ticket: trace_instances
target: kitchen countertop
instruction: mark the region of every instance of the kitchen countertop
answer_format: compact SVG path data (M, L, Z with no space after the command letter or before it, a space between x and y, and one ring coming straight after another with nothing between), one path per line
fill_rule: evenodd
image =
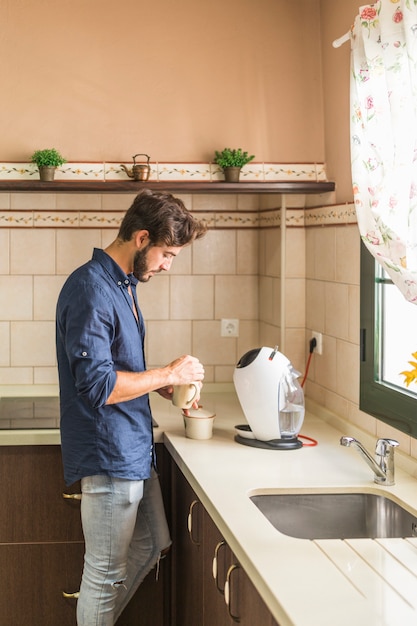
M217 415L212 440L198 441L185 438L182 420L177 410L157 396L151 400L156 419L165 429L165 444L270 609L280 626L397 626L414 626L417 622L417 539L399 539L309 540L292 538L277 531L250 500L249 495L268 492L277 493L308 491L325 492L362 491L387 495L405 504L413 514L417 514L417 480L396 465L396 486L380 487L373 482L372 472L355 450L341 447L339 441L342 434L355 435L350 426L345 433L308 411L300 433L318 440L318 446L285 451L256 449L236 443L234 439L234 426L246 422L234 393L207 394L202 397L203 408L214 409Z
M245 422L238 400L230 385L219 385L211 391L203 389L202 406L216 412L212 439L199 441L185 438L181 412L157 394L150 394L154 417L160 426L154 430L155 441L164 443L281 626L403 626L414 626L417 622L417 539L398 539L308 540L289 537L276 530L251 501L249 496L258 493L334 492L366 492L387 495L417 515L417 479L401 468L401 453L396 452L396 484L391 487L380 487L374 483L371 470L354 449L341 447L339 441L342 434L357 436L371 452L375 442L368 436L361 436L353 426L341 426L342 421L311 403L300 433L318 440L318 445L289 451L256 449L236 443L234 426ZM59 444L59 431L51 429L35 431L0 431L0 445Z

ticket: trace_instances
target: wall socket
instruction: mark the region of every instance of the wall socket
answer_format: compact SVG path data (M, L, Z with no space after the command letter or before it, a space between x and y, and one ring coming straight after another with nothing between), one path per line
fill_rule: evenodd
M316 339L316 346L314 350L314 353L321 355L323 354L323 341L322 334L316 331L312 331L311 335L311 339Z
M239 337L239 319L221 319L221 337Z

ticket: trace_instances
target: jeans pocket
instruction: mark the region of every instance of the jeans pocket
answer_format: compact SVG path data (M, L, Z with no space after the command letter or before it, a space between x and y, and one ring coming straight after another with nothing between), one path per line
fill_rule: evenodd
M127 481L131 484L128 485L128 501L130 505L136 502L140 502L143 498L144 486L144 480L138 481Z

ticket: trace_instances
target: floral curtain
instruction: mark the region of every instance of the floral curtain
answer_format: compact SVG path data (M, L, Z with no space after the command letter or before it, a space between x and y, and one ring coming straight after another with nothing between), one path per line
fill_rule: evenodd
M417 0L380 0L374 4L361 7L351 30L351 152L354 199L359 229L363 241L371 253L381 264L408 301L417 304Z

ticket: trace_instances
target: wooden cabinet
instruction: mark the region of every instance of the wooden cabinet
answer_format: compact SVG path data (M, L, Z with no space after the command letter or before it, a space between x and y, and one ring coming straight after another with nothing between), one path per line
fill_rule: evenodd
M205 608L204 621L204 626L217 626L231 623L229 618L226 622L228 610L225 601L224 592L227 573L229 565L232 560L232 552L209 515L205 511L204 518L204 571L205 575L204 588L204 604Z
M171 482L172 504L172 519L171 523L173 546L172 544L171 598L172 626L203 626L203 590L202 586L203 572L203 552L202 517L203 509L201 504L186 480L181 478L181 473L176 469L176 465L172 461Z
M173 501L172 514L173 551L172 558L172 611L171 626L232 626L237 623L246 626L257 624L264 626L278 626L272 615L243 569L222 537L220 532L177 466L173 461L171 478ZM228 603L225 601L228 594Z
M76 600L64 599L62 595L63 590L76 591L79 587L84 549L81 543L53 542L55 543L4 544L0 545L0 569L2 573L2 589L1 593L3 600L0 607L0 626L26 626L30 625L55 626L75 626Z
M80 493L80 484L75 484L69 489L64 486L60 446L41 446L0 446L0 471L2 494L2 505L0 509L0 551L1 597L5 600L0 603L0 626L28 626L32 625L53 626L76 626L76 599L63 598L63 592L72 593L79 591L83 565L84 545L80 516L80 499L63 498L63 493ZM168 608L169 604L169 592L168 577L170 565L168 558L161 561L158 580L154 569L147 577L117 622L118 626L169 626ZM160 470L163 471L164 461L163 444L158 444Z
M78 592L82 573L84 546L80 515L80 499L63 498L63 493L80 493L80 485L75 485L69 490L64 486L60 446L0 446L0 470L3 503L0 509L0 570L2 581L2 595L7 601L0 603L0 626L24 626L41 624L45 626L76 626L76 599L63 597L63 593ZM161 562L157 581L155 569L150 572L117 622L117 626L233 626L238 619L241 626L277 626L269 611L202 504L162 444L157 444L158 467L167 516L170 523L173 545L170 553ZM225 588L229 587L230 604L225 603ZM213 558L217 566L213 575Z
M64 599L62 592L74 592L79 589L83 562L84 547L80 518L79 501L63 498L64 485L59 446L0 446L0 470L3 505L0 509L0 568L2 583L2 597L8 600L0 604L0 626L38 624L45 626L75 626L75 621L76 600Z
M253 626L257 624L264 626L279 626L260 596L244 569L239 566L235 556L233 565L237 564L237 568L231 574L229 582L233 586L231 592L231 610L238 620L241 626ZM235 573L237 578L236 584L232 579ZM237 622L234 618L232 623ZM237 597L234 599L235 593Z

